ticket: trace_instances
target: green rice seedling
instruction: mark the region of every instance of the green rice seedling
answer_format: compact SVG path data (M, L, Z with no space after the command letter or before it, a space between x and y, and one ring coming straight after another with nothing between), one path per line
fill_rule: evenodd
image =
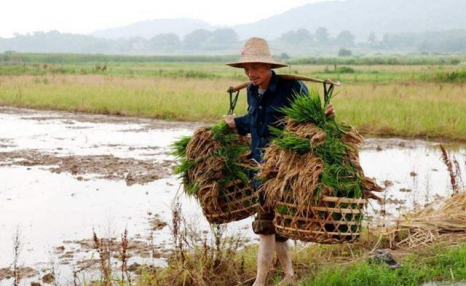
M196 130L192 137L184 137L173 144L173 154L181 160L173 171L181 177L187 195L192 195L198 199L208 220L212 223L224 223L245 218L253 214L256 210L257 199L254 192L249 183L248 172L255 170L249 158L250 151L248 140L244 137L240 136L223 121L213 126Z
M365 177L359 162L358 147L362 142L362 138L355 129L344 125L325 115L325 110L333 95L326 96L322 103L318 90L312 88L309 95L303 94L296 95L291 105L280 110L286 115L284 129L272 128L271 132L275 137L272 144L265 153L259 176L265 180L262 189L267 198L267 205L274 207L278 215L274 222L278 233L291 238L322 243L340 243L344 241L353 241L359 237L359 231L365 202L364 198L374 197L372 192L381 190L380 186L370 179Z

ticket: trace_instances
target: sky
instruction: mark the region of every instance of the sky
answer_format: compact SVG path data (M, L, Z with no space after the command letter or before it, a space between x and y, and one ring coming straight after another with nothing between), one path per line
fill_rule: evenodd
M216 0L76 0L0 0L0 37L12 37L16 33L24 34L39 31L48 31L55 30L65 33L73 33L86 34L97 30L125 26L136 22L164 18L190 18L203 20L211 24L229 26L254 22L306 4L331 0L288 0L284 1L260 0L232 0L226 1Z

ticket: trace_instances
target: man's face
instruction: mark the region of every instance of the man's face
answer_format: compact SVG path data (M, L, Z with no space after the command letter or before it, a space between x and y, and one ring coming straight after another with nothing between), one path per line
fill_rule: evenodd
M270 79L271 71L271 66L270 64L258 63L248 63L243 65L244 69L246 75L253 84L254 86L258 86Z

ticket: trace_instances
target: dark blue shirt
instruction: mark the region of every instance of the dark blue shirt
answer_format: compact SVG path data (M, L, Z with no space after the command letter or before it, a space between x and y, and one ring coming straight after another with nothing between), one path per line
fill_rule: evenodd
M283 128L283 124L279 124L279 120L284 118L285 115L278 110L282 107L289 106L293 100L293 96L298 93L303 93L308 94L308 89L301 81L293 80L286 80L280 79L272 70L272 76L268 87L264 94L259 97L258 91L258 87L250 84L247 89L247 94L248 110L246 115L235 118L235 122L237 130L240 135L244 135L251 134L251 144L252 158L260 163L262 162L263 150L270 142L271 136L268 126L274 126L279 128Z

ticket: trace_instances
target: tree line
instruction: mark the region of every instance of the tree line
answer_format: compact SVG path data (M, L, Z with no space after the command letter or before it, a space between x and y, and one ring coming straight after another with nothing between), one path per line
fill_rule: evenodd
M14 38L8 39L0 38L0 52L10 51L44 53L93 53L116 54L177 54L201 52L234 52L241 48L244 41L240 40L238 34L231 28L222 28L211 31L199 29L187 34L182 40L178 35L171 33L159 34L149 39L138 37L114 40L92 37L94 36L62 33L56 31L46 32L38 32L24 35L16 34ZM466 30L462 30L439 32L384 34L381 38L372 32L365 41L358 41L351 31L342 31L333 37L325 27L321 27L312 32L306 29L300 29L286 32L276 39L269 41L271 46L278 45L285 46L291 53L296 47L303 51L319 48L333 47L342 48L340 56L347 56L351 55L350 49L361 49L378 51L408 50L422 52L451 53L466 52Z

